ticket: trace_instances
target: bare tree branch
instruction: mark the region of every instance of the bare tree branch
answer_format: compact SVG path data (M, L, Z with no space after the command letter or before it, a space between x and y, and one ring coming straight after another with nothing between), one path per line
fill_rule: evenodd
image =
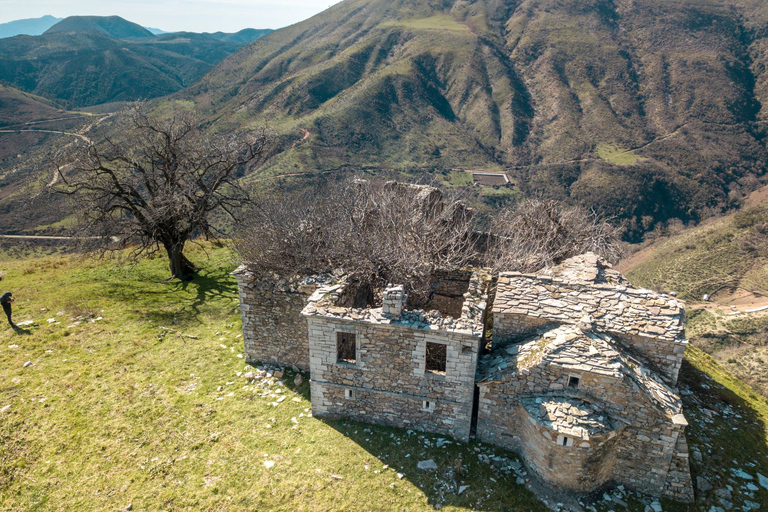
M219 136L208 135L197 128L199 123L194 114L180 111L166 120L146 114L142 104L133 104L119 115L120 140L104 139L99 145L81 141L71 147L69 152L59 156L58 172L61 180L54 188L55 192L71 195L77 203L82 223L90 235L100 237L103 249L134 246L134 256L164 248L168 254L172 277L187 280L192 278L196 269L183 253L185 243L193 236L215 237L215 230L208 221L212 213L219 209L232 217L248 197L237 181L240 171L263 153L267 135L263 129L254 133Z

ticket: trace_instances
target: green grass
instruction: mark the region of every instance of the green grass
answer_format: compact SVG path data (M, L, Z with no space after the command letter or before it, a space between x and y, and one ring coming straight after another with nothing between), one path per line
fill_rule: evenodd
M645 159L635 154L629 150L625 150L613 145L607 144L600 144L597 148L598 157L610 163L621 166L632 165L645 160Z
M449 14L442 14L424 18L419 18L405 19L393 21L386 21L378 25L383 28L396 26L403 27L413 30L443 30L459 32L464 32L471 34L469 27L463 24L456 22Z
M291 371L280 381L250 386L239 373L251 370L243 361L236 285L229 273L235 266L229 251L210 247L211 260L198 249L190 253L191 259L205 268L197 281L186 284L165 281L168 267L160 257L122 268L110 260L89 260L58 254L1 260L0 268L8 272L1 284L16 295L14 320L33 320L39 325L14 332L10 328L0 331L0 408L11 405L0 414L0 510L120 510L133 503L133 510L430 510L439 502L444 510L546 510L525 487L515 484L515 476L479 461L477 453L513 456L475 442L434 448L437 437L343 421L321 421L309 416L308 377L296 388ZM431 458L437 462L439 471L427 473L416 469L417 461ZM161 326L198 338L180 337ZM456 485L471 486L459 496ZM278 396L288 397L274 407ZM276 463L269 470L264 461Z
M1 284L16 295L14 320L34 320L38 326L0 330L0 510L121 510L131 503L134 510L262 510L291 511L424 510L543 511L548 510L523 486L515 483L515 474L481 461L479 456L493 454L514 460L514 455L474 441L435 448L437 436L347 421L321 421L310 416L308 374L297 387L292 373L250 385L242 375L252 370L240 356L242 352L236 285L230 274L236 263L225 248L207 247L210 259L199 249L190 251L190 258L204 268L197 281L185 284L167 281L166 262L160 257L121 267L112 260L94 260L59 254L29 255L24 259L0 252L0 269L8 272ZM734 463L768 475L765 437L768 409L765 400L700 351L689 348L680 383L694 392L685 396L691 445L703 452L703 461L691 463L695 474L715 468L724 481ZM715 424L703 424L702 407L720 410L727 403L742 419L715 417ZM664 510L681 511L708 510L708 506L689 506L663 501ZM418 461L432 458L440 468L428 474L415 468ZM627 510L642 512L645 506L637 496L629 494ZM599 501L597 509L604 512L617 506ZM768 500L768 492L760 490L755 500ZM459 485L470 487L458 495Z
M733 292L737 287L768 294L767 264L765 252L757 241L768 220L768 206L757 206L660 240L648 249L649 255L644 261L627 272L627 276L635 285L667 291L675 291L685 300L700 300L704 294L727 293ZM750 219L744 220L745 214L753 214L759 217L752 224Z

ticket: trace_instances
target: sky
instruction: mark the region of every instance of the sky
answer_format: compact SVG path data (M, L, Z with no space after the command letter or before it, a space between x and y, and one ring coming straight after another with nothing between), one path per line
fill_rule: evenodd
M117 15L146 27L158 28L165 31L222 32L235 32L244 28L281 28L306 19L328 8L339 0L134 0L130 1L108 0L0 0L0 23L16 20L51 15L62 18L74 15L96 15L100 16Z

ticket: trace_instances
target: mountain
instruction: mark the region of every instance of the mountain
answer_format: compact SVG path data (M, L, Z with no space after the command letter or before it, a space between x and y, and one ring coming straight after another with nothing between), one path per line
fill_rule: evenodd
M39 35L63 19L48 15L38 18L34 18L17 20L0 24L0 38L12 37L18 35Z
M205 74L217 63L241 47L243 43L228 43L198 34L166 34L143 39L120 40L101 32L88 30L80 32L56 32L35 36L20 36L0 40L0 81L31 93L64 102L68 107L80 107L115 101L129 101L163 96L183 89Z
M234 33L214 32L216 33L203 33L218 40L227 42L250 43L274 31L270 29L259 29L247 28Z
M768 161L765 144L768 84L768 4L759 0L683 0L672 2L644 0L347 0L312 18L261 38L227 59L178 97L194 101L208 112L218 130L234 130L267 122L275 130L277 146L262 172L276 174L341 168L376 168L447 172L453 169L506 169L523 193L563 198L612 216L623 223L631 240L665 219L697 220L732 206L763 179Z
M110 16L106 17L98 16L71 16L64 19L47 30L44 34L50 34L72 32L95 31L119 39L144 38L151 38L155 35L147 29L139 25L124 19L118 16Z

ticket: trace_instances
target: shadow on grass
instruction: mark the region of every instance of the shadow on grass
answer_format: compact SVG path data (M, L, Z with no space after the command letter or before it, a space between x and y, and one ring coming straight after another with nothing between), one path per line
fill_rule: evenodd
M32 331L28 329L25 329L15 324L11 326L17 335L31 335Z
M764 414L755 408L754 403L765 402L765 398L747 390L748 399L743 396L744 390L731 389L717 381L731 378L720 368L708 368L707 372L714 369L722 375L713 374L714 378L684 359L680 373L679 386L691 392L682 394L685 415L690 423L685 432L692 455L690 464L697 505L712 504L719 501L714 491L733 482L732 469L742 469L753 474L757 472L764 474L768 471L768 446L766 442L766 420ZM703 493L695 483L699 475L710 482L714 488ZM695 510L669 501L663 508L673 511ZM703 361L709 367L711 362Z
M423 492L429 504L438 509L449 506L489 512L548 511L547 507L530 491L523 485L516 482L517 476L513 470L508 469L510 464L521 464L517 456L497 447L492 447L473 440L468 443L461 443L450 437L393 427L374 425L346 419L323 419L322 421L357 444ZM433 460L438 469L418 469L419 462ZM490 462L480 460L479 455L490 456Z
M385 471L394 471L423 492L429 503L437 509L446 506L456 506L474 510L493 512L544 511L549 510L524 486L516 482L517 477L511 466L522 467L517 456L500 448L488 446L478 442L462 443L446 435L431 434L394 427L375 425L347 419L318 419L357 444L388 467ZM294 379L297 373L286 367L284 377L286 387L310 402L310 379L308 372L301 372L302 382L297 386ZM436 470L423 470L418 468L418 462L432 459L438 465ZM392 489L398 493L396 480ZM481 454L486 457L484 462L478 458ZM374 471L380 468L369 468Z
M110 297L123 301L141 317L159 325L188 324L192 319L200 321L202 307L220 307L223 314L231 313L237 306L237 286L228 269L214 268L203 270L191 281L183 282L177 280L160 283L149 280L136 280L127 285L123 282L112 282L108 284Z

